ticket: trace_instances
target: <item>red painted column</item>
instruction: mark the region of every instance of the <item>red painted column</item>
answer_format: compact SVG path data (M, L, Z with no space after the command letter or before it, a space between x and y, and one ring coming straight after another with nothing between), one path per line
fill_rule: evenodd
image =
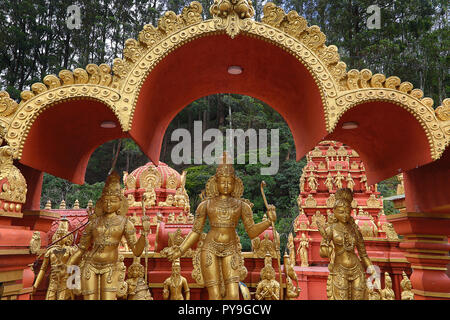
M395 229L399 234L404 236L404 240L400 243L400 247L406 251L405 256L410 264L413 271L410 278L415 295L415 299L450 299L450 280L446 273L447 269L447 265L450 261L449 251L448 234L450 230L450 214L402 213L388 216L388 220L392 223Z
M402 213L388 216L388 220L392 223L397 233L405 237L399 246L405 251L405 257L411 265L413 271L410 278L416 299L450 299L450 279L447 273L447 266L450 262L449 250L450 220L450 148L447 148L440 159L429 164L404 173L406 209Z

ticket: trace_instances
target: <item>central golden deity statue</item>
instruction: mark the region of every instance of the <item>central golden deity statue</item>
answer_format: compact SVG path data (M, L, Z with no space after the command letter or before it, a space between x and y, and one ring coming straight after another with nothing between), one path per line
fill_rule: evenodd
M327 283L327 295L329 300L361 300L368 299L368 293L364 269L363 266L373 275L376 273L375 269L367 255L361 232L350 214L352 209L351 205L353 198L352 191L347 188L337 190L335 197L335 203L332 216L331 214L328 222L325 226L318 221L319 231L323 238L320 245L320 256L329 258L330 262L328 267L330 271ZM355 248L357 248L360 259L355 252Z
M242 181L235 174L231 159L224 153L215 175L210 178L206 184L206 198L198 205L192 230L180 246L174 246L169 249L168 256L172 261L180 257L200 239L207 216L211 227L203 242L200 255L200 268L204 283L207 288L210 300L223 300L220 288L222 280L225 287L225 300L239 300L239 294L240 266L242 262L240 239L235 231L240 218L251 240L256 237L272 225L276 220L275 206L269 206L267 214L269 219L258 224L254 224L252 210L249 204L241 197L244 189Z
M85 300L115 300L119 284L120 269L119 260L119 244L124 235L128 245L135 256L140 256L142 253L146 244L145 238L149 232L150 224L147 217L143 217L143 233L137 242L136 239L136 231L133 224L126 215L128 208L128 201L122 193L119 176L115 171L108 176L101 196L96 204L94 213L92 218L84 231L79 243L79 249L69 260L69 265L78 264L83 257L80 267L81 269L81 287L83 296Z

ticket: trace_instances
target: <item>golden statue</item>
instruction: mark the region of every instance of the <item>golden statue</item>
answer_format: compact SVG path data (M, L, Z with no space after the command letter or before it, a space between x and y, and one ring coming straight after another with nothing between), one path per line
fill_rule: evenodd
M389 240L399 240L398 236L392 224L388 222L387 222L382 225L382 229L386 234L386 238Z
M269 234L267 231L264 235L264 237L262 241L259 237L257 237L251 241L252 245L252 249L256 256L260 258L264 258L266 254L268 254L272 256L276 256L277 255L276 251L277 249L275 243L271 240L269 238ZM264 220L262 221L266 221L268 220Z
M177 223L181 224L185 224L186 222L186 218L185 216L181 211L177 217Z
M335 204L333 209L333 213L330 217L326 225L318 221L318 229L323 238L320 245L320 256L329 258L330 262L328 267L330 271L327 283L327 295L329 300L359 300L368 299L368 293L363 265L374 276L376 271L367 255L362 235L351 214L351 203L353 198L352 191L347 188L337 190ZM357 248L360 259L355 253L355 247Z
M258 300L279 300L280 294L280 285L275 279L275 271L272 265L272 258L268 253L265 258L265 265L261 271L261 281L258 283L256 292L255 297Z
M344 177L340 172L339 170L334 178L334 182L337 188L337 189L341 189L343 186L342 179L343 181Z
M401 300L414 300L414 294L412 291L412 286L411 282L404 271L403 270L402 275L403 279L402 279L400 284L402 289L401 296Z
M51 268L48 287L45 299L48 300L67 300L71 297L71 293L66 284L69 275L67 271L68 262L69 258L73 255L76 250L76 247L72 247L73 235L66 236L69 232L68 220L64 218L59 223L58 227L52 238L52 243L54 243L45 253L43 262L37 277L33 286L33 293L38 288L42 281L49 265Z
M363 190L363 186L364 186L364 190L369 191L369 188L367 182L367 178L365 174L362 174L361 177L360 181L361 185L361 190ZM362 162L361 165L362 166L363 166Z
M303 232L299 242L299 246L297 252L299 254L301 261L301 267L309 267L308 252L309 243L310 239L305 237L307 236Z
M325 181L325 185L327 188L330 194L333 189L333 179L331 175L331 171L330 173L329 171L327 177Z
M135 258L133 262L128 269L128 279L126 280L127 286L127 300L153 300L148 287L144 278L145 276L145 271L144 267L140 262L140 258Z
M167 194L166 201L162 202L160 202L159 201L158 206L165 206L170 207L174 205L175 203L174 204L175 199L174 201L174 196L171 194L169 194L168 196Z
M292 261L295 265L295 250L294 239L292 233L290 233L288 237L288 240L287 247L289 250L289 255L290 261Z
M392 280L388 272L385 272L385 288L381 290L381 300L395 300L395 294L392 288Z
M258 224L254 223L252 210L249 204L241 198L244 187L241 179L236 176L231 160L224 154L222 160L218 167L215 175L210 178L206 184L206 198L198 205L192 230L180 246L171 247L167 257L172 261L180 257L199 240L207 217L210 223L211 228L202 243L200 255L200 266L203 283L207 288L210 300L222 300L221 288L222 284L225 288L224 298L228 300L239 300L239 288L238 284L241 277L246 276L240 269L244 268L240 241L236 231L237 223L242 219L245 229L252 240L272 225L272 221L276 220L275 206L270 206L268 212L269 219Z
M172 212L168 215L167 222L167 224L174 224L175 222L175 214L176 213Z
M284 259L284 269L286 277L286 300L295 300L299 295L301 290L299 286L297 274L295 272L294 268L294 264L290 259L289 254L288 256L285 252ZM294 286L293 281L294 279L296 282L297 287Z
M311 191L316 191L318 187L317 179L315 177L312 171L311 170L310 175L308 178L308 185Z
M185 208L186 202L185 195L183 194L183 190L182 188L178 188L176 191L175 198L174 196L175 205L176 207L180 207Z
M180 271L181 271L180 266L180 262L178 258L172 262L172 272L171 276L164 281L163 296L164 300L190 300L190 290L187 281L185 277L181 276ZM184 291L185 298L184 299L183 292Z
M347 188L348 188L353 191L355 184L355 183L351 176L350 172L349 171L346 179L347 183Z
M299 186L300 192L304 192L305 190L304 191L305 181L305 176L306 175L302 174L299 181ZM300 208L300 205L299 206Z
M140 256L142 253L146 244L146 237L150 229L150 222L148 216L142 217L143 231L140 238L136 242L136 231L133 224L126 215L128 208L128 204L126 199L122 193L120 186L120 176L114 171L107 179L101 197L96 203L95 210L90 222L85 229L80 240L79 249L71 258L69 262L70 265L78 264L83 256L83 259L80 265L81 271L81 281L82 293L85 300L115 300L119 284L120 269L119 260L119 246L122 236L125 236L128 246L135 256ZM91 246L92 244L92 249L88 250Z
M143 193L143 195L144 203L145 207L151 207L156 205L156 193L154 189L155 188L151 188L147 190Z

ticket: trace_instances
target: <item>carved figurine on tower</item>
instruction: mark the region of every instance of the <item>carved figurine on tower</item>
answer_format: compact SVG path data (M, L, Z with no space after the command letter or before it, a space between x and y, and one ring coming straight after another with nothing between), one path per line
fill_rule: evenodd
M139 240L136 240L136 231L133 224L126 215L128 207L128 202L122 192L120 184L120 177L116 172L112 172L107 179L102 194L95 207L94 216L83 232L82 236L79 243L79 250L69 259L69 264L79 264L81 259L81 287L83 296L85 300L115 300L119 284L120 267L119 264L119 246L122 236L125 236L128 246L135 256L140 256L142 253L146 244L145 238L150 230L150 221L142 216L143 224L143 232Z
M308 178L308 185L311 191L316 191L318 187L317 179L315 177L313 172L311 170L310 176Z
M242 180L235 175L231 159L224 153L215 175L210 178L206 184L206 198L198 205L192 230L180 246L174 246L169 249L168 256L172 261L180 257L200 239L207 216L211 227L202 243L199 260L201 271L199 275L202 279L195 279L207 287L210 300L235 300L239 299L239 281L245 277L246 273L241 253L241 245L236 230L239 219L243 220L244 226L251 240L256 237L272 225L272 221L276 220L275 206L270 206L267 214L269 219L258 224L254 224L252 210L249 204L241 198L244 189ZM225 288L223 296L220 287Z
M329 300L361 300L368 299L368 292L366 282L364 269L367 269L371 274L375 274L375 269L367 255L362 235L351 215L351 205L353 198L352 191L347 188L337 190L335 198L336 199L333 211L332 219L326 224L318 223L318 229L323 238L320 245L320 256L330 258L328 267L330 271L327 283L327 295ZM359 257L355 254L355 247L358 251Z
M297 251L300 256L301 263L301 267L307 267L309 266L308 255L308 251L309 243L310 239L307 238L305 234L306 233L302 233L302 237L300 239L299 246Z

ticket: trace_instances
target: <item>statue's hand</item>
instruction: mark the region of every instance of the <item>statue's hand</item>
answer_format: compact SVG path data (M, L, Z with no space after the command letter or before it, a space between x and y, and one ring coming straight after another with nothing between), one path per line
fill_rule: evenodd
M268 205L268 208L267 215L271 222L276 222L277 217L276 216L276 209L274 205Z
M144 216L141 218L142 222L143 229L146 234L148 234L150 230L150 217L148 216Z
M167 256L170 261L173 261L181 257L181 251L179 247L180 246L171 246L167 251Z

